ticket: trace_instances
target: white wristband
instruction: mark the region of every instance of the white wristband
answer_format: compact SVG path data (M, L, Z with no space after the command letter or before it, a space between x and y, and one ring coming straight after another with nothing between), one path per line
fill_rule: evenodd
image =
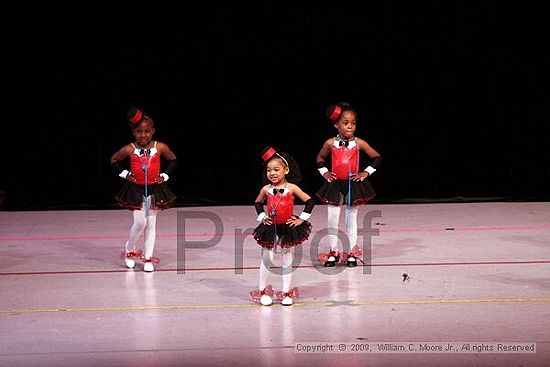
M163 177L164 181L164 182L168 181L169 177L166 173L160 173L159 176Z
M370 175L371 175L377 170L371 166L368 166L364 171L368 172L369 174Z
M325 173L329 171L326 167L320 167L322 168L318 168L319 173L323 176Z
M299 219L301 219L305 221L308 221L311 216L311 213L303 212L299 215Z
M256 220L259 222L263 222L267 217L268 216L264 213L266 212L263 212L259 214Z
M122 178L126 179L127 177L130 173L128 170L124 169L120 174L119 172L119 176Z

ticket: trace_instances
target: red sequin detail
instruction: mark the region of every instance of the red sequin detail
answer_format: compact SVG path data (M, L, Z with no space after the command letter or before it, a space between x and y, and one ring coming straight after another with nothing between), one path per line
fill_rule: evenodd
M250 292L253 302L258 303L260 302L260 299L262 295L264 295L273 296L274 292L271 285L269 285L261 291L259 290L254 290Z

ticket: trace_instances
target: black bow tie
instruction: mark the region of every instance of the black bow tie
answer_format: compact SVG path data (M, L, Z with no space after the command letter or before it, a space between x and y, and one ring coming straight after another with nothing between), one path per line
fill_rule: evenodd
M140 155L141 155L145 154L150 155L151 151L151 149L142 149L139 151Z
M349 145L349 141L347 140L340 140L339 142L339 146L345 146L347 147Z
M282 194L283 194L285 189L283 188L279 189L273 188L273 194L276 195L278 191L279 192Z

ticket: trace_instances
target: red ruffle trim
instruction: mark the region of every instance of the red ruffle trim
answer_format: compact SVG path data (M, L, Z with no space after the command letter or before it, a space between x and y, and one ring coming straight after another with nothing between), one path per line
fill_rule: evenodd
M277 292L277 299L281 301L282 300L287 297L289 297L293 299L293 300L299 298L299 289L298 287L294 287L287 292L283 292L281 291Z
M274 292L271 285L268 285L267 287L262 290L256 290L250 291L250 294L254 303L259 303L260 301L261 296L264 295L264 294L272 297L274 294Z

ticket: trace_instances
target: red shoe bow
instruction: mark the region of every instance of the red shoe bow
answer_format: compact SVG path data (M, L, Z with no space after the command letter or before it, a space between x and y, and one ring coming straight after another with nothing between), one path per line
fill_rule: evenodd
M148 259L143 256L141 256L140 260L144 263L153 262L151 263L157 264L160 262L159 258L153 257L152 257Z
M294 287L287 292L283 292L281 291L277 292L277 298L278 300L282 300L287 296L293 299L297 299L299 296L299 291L298 287Z
M141 250L137 250L135 251L127 251L129 252L123 251L121 253L121 258L138 258L143 255Z
M274 292L271 285L266 286L263 290L256 290L250 291L250 296L251 294L252 299L255 303L259 303L261 296L264 295L273 296Z
M320 256L319 259L321 263L324 263L328 261L329 257L339 257L339 252L337 251L329 251L329 252Z

